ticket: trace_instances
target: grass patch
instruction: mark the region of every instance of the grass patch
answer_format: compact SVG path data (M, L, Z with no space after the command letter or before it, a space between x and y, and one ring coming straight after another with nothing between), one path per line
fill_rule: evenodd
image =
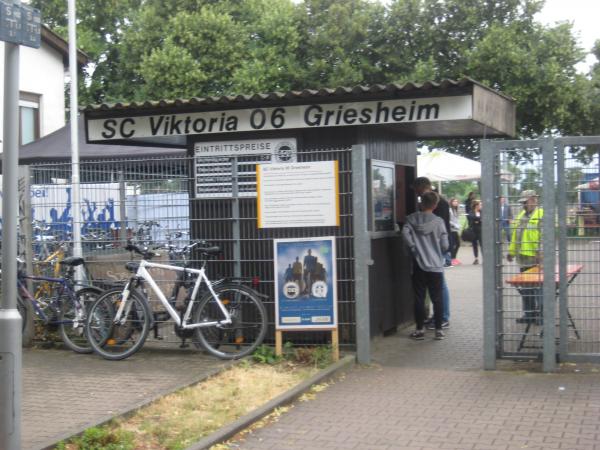
M219 374L196 385L166 396L160 399L126 419L116 419L104 426L89 429L81 436L60 444L56 448L60 450L151 450L158 449L179 450L184 449L200 439L255 409L314 374L318 369L314 359L308 365L284 360L280 360L269 364L259 364L243 362ZM317 361L321 363L321 354Z

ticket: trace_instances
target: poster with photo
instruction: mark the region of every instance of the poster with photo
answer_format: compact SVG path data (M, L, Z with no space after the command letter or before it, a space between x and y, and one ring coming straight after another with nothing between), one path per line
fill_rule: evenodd
M276 329L337 329L337 309L335 237L319 237L315 238L274 239Z

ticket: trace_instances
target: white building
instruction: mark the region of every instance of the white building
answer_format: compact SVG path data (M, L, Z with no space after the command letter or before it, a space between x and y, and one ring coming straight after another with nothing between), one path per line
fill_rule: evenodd
M21 145L34 141L64 126L65 122L65 75L68 71L68 43L44 25L41 30L41 47L36 49L20 45L19 93L20 117L21 121L19 137ZM4 54L5 44L0 41L0 104L4 105ZM87 56L82 52L78 52L78 64L87 64ZM0 110L0 135L3 136L3 106ZM3 145L0 141L0 153Z

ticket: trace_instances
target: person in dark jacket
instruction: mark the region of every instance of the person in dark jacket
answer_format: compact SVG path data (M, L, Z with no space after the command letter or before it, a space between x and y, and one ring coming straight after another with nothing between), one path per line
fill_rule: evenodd
M467 216L469 226L473 231L475 235L475 238L472 243L474 258L473 264L479 264L478 253L479 248L481 248L481 236L482 232L481 227L481 201L475 199L472 204L471 212Z
M467 215L471 212L472 206L473 201L477 198L476 197L475 193L471 191L472 192L469 192L466 200L465 201L465 212Z
M415 340L424 340L425 300L425 295L428 290L433 305L435 329L435 340L444 339L444 333L442 329L442 317L443 313L442 292L444 261L443 253L447 251L449 246L447 231L442 219L433 214L439 198L436 192L425 192L421 197L421 211L409 215L402 231L404 240L410 250L413 257L413 267L412 280L415 297L415 312L416 330L410 335Z

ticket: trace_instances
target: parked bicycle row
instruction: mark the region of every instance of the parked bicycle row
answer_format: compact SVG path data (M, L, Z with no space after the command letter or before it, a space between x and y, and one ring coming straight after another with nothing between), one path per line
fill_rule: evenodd
M44 326L57 329L66 346L79 353L96 353L107 359L116 360L127 358L142 348L151 330L159 337L158 325L170 321L183 347L190 343L222 359L235 359L250 354L264 339L267 328L267 312L261 300L262 295L238 279L226 279L210 280L206 272L207 260L220 252L220 248L203 241L193 241L181 247L169 239L168 244L162 248L168 252L169 263L152 262L158 252L131 240L123 249L142 259L126 262L125 267L130 274L129 279L119 286L105 289L89 284L76 274L86 265L84 259L79 257L65 257L57 263L66 270L62 276L27 275L21 263L18 272L18 308L23 318L23 331L35 321L27 319L29 315L37 319L35 322ZM152 274L152 268L176 274L169 293ZM158 307L150 304L149 297L158 298ZM29 282L37 282L37 287L32 292L28 287ZM197 256L192 268L191 251Z

